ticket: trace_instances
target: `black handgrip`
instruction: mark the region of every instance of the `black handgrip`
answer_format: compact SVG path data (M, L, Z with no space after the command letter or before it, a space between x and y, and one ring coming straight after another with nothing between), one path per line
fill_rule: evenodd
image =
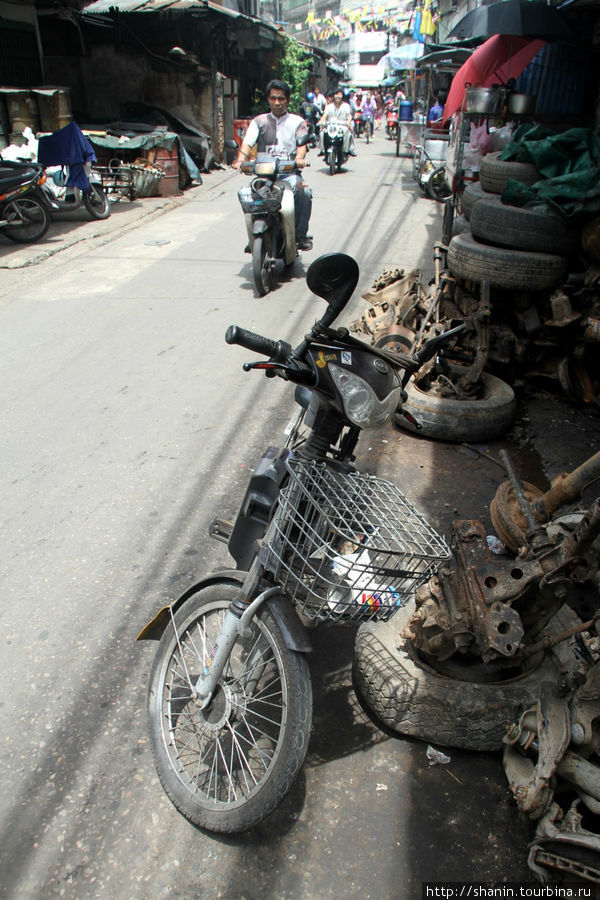
M291 346L286 342L273 340L254 333L238 326L233 325L228 327L225 337L227 343L240 345L251 351L267 356L270 360L283 363L287 363L291 353Z

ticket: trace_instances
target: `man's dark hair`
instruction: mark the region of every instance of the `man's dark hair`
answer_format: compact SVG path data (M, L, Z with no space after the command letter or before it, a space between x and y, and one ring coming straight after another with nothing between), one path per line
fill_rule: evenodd
M268 99L271 91L274 90L283 91L288 101L291 93L289 85L285 82L281 80L277 79L273 79L267 84L266 89L266 95Z

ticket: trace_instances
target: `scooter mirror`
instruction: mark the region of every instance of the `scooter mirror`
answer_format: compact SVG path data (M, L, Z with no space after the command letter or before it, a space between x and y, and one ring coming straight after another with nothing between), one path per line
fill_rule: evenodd
M297 139L297 147L305 146L309 144L313 144L313 135L307 132L308 133L304 134Z
M359 275L359 267L355 260L347 254L339 253L329 253L320 257L311 264L307 272L306 279L307 285L312 292L326 300L329 308L321 319L321 323L325 326L330 325L344 308L351 296L357 284Z

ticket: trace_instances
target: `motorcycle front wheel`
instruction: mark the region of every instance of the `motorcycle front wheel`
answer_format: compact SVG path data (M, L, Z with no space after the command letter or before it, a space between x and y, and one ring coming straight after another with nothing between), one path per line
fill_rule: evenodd
M85 206L92 218L100 220L108 218L111 212L108 197L100 185L91 182L89 191L83 193L83 201Z
M35 199L25 197L9 201L2 211L2 216L9 224L0 229L5 236L16 243L28 243L37 241L47 233L50 222L46 209Z
M335 148L332 147L329 152L329 167L331 175L335 175L336 171L336 153Z
M149 729L155 764L165 792L184 817L197 826L214 832L231 833L249 829L274 811L294 782L306 756L312 720L312 693L309 669L304 655L290 650L266 601L252 621L250 634L237 640L210 704L204 711L192 688L210 661L210 654L232 599L241 591L239 585L219 584L202 588L184 603L162 635L151 672L148 705Z
M273 278L273 268L271 256L271 243L269 234L264 234L255 237L252 250L253 270L255 285L259 296L264 296L271 290Z

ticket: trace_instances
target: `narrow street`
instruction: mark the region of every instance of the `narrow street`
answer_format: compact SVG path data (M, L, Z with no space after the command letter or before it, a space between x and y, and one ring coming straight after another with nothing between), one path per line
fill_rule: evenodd
M270 820L246 835L226 838L204 834L187 823L167 800L156 777L145 722L146 690L154 645L134 641L145 622L205 573L230 564L225 545L209 540L206 529L215 515L232 518L250 472L265 446L277 440L292 411L291 390L241 369L249 354L224 342L226 326L234 324L296 344L321 311L321 301L307 291L302 272L320 254L338 249L354 256L362 269L358 290L342 321L349 322L366 308L360 295L384 269L421 267L427 281L433 274L432 243L440 237L442 206L426 199L411 177L410 161L394 156L394 145L380 133L339 176L331 177L313 151L306 177L315 192L311 228L315 245L265 299L256 299L237 189L243 176L213 172L164 213L145 218L113 239L82 242L33 266L3 270L0 291L4 499L2 515L2 635L0 897L12 898L203 898L420 898L422 881L532 881L527 862L528 827L510 801L500 755L449 751L451 765L429 767L424 744L380 732L356 700L351 680L352 630L319 629L311 662L315 700L314 730L304 771L285 803ZM363 436L363 460L393 479L436 525L445 529L454 514L483 518L502 473L458 447L444 448L399 432L391 425ZM578 430L575 465L589 454L597 436ZM0 268L16 249L2 238Z

